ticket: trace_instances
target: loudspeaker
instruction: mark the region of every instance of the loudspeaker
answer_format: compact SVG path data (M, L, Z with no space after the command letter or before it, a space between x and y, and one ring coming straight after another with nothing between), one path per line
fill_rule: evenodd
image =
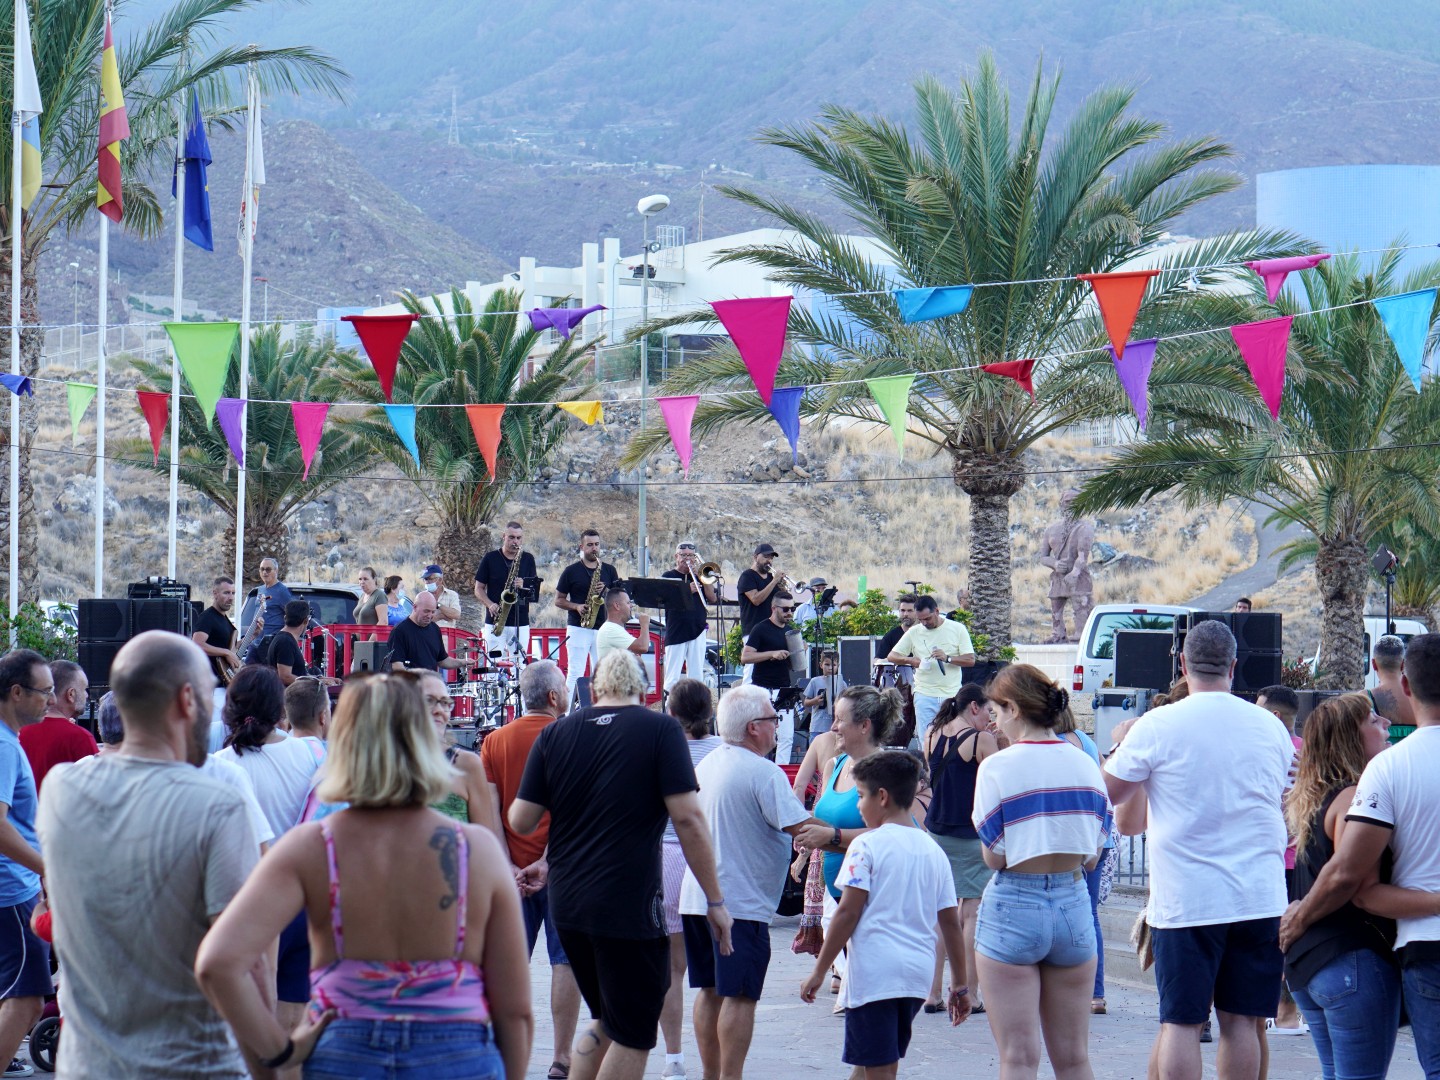
M872 663L879 638L864 636L847 636L838 638L837 647L839 658L839 673L845 680L848 685L871 685L873 681Z
M1279 684L1281 680L1282 660L1280 649L1243 651L1238 653L1233 686L1235 692L1250 691L1258 693L1269 686Z
M191 632L193 610L189 600L181 597L165 597L159 598L131 600L132 612L132 634L136 635L151 630L161 630L189 636Z
M1134 687L1162 691L1167 689L1172 681L1172 647L1174 636L1171 630L1119 629L1114 633L1115 686Z
M591 680L590 676L581 676L576 682L573 705L575 709L588 708L592 703Z
M389 653L389 643L380 641L356 641L352 647L352 654L351 671L380 671Z
M1299 705L1295 723L1295 734L1302 735L1306 719L1318 704L1325 700L1339 696L1346 692L1339 690L1302 690L1296 691Z
M108 687L110 670L115 656L123 645L124 641L102 641L86 640L82 638L78 644L78 662L85 673L93 691L97 687Z
M78 635L80 639L96 642L108 641L122 643L132 637L131 601L127 599L95 598L81 598L78 603Z
M1279 612L1257 612L1245 613L1237 612L1230 615L1229 624L1236 638L1238 651L1261 651L1280 650L1282 646L1282 618Z

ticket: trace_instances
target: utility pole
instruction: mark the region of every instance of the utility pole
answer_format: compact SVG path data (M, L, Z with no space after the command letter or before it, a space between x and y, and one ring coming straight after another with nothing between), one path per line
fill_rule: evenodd
M456 88L452 88L452 107L449 121L448 136L448 146L459 146L460 142L458 126L458 92Z

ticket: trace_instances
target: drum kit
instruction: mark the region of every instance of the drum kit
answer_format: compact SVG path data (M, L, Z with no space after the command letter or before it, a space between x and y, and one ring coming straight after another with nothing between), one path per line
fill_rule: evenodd
M492 658L487 652L483 640L461 642L457 647L457 657L464 665L461 670L470 674L467 680L448 685L452 706L450 725L459 742L470 742L463 735L474 734L474 745L478 745L488 733L497 729L520 713L519 690L519 664L511 658Z

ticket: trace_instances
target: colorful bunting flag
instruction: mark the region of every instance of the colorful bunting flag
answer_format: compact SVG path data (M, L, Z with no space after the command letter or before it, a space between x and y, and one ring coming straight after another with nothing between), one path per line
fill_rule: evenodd
M604 415L602 402L598 401L584 401L562 402L558 404L561 409L575 416L589 426L599 422L603 424L604 420Z
M200 110L197 91L192 90L190 115L183 150L183 165L186 181L183 211L183 228L186 239L202 249L213 252L213 232L207 170L212 161L204 120ZM172 197L177 193L177 180L172 176Z
M1435 287L1374 300L1373 304L1387 331L1398 355L1417 392L1420 391L1426 341L1437 294Z
M1159 269L1109 273L1077 275L1078 279L1089 283L1094 293L1112 346L1117 356L1123 356L1127 339L1138 313L1148 281L1159 274Z
M711 307L729 334L742 358L762 400L768 406L771 400L776 375L783 351L792 296L748 298L711 302Z
M418 469L421 465L415 431L416 427L416 410L414 405L398 405L389 404L382 406L397 436L415 461Z
M146 420L151 441L154 461L158 465L158 456L164 432L169 416L169 394L164 392L136 390L141 410Z
M1017 360L992 363L981 366L981 370L987 373L1012 379L1034 399L1034 392L1032 376L1036 361L1032 359Z
M28 210L38 195L42 181L42 159L41 154L39 116L43 111L43 107L35 64L30 28L30 17L26 0L19 0L17 5L14 41L14 54L17 67L14 88L13 108L21 121L22 155L22 208Z
M1159 339L1152 338L1130 342L1123 357L1118 356L1112 347L1110 351L1119 379L1126 392L1137 418L1140 431L1146 430L1148 414L1148 384Z
M308 479L308 472L320 442L326 416L330 407L328 403L312 402L314 403L291 402L292 418L301 450L304 469L301 479Z
M242 433L242 420L246 403L244 399L228 398L220 398L216 406L214 412L233 456L241 468L245 468L245 448Z
M0 375L0 383L17 396L33 396L33 386L30 378L7 373Z
M805 390L804 386L780 388L774 391L768 409L786 437L792 451L792 462L798 460L798 439L800 431L800 406Z
M213 421L216 406L224 387L231 354L238 336L239 324L231 321L208 323L167 322L163 324L174 346L178 360L201 408L208 428Z
M489 469L489 476L491 481L495 480L498 449L501 438L501 421L506 406L502 404L472 404L465 407L477 445Z
M867 387L878 405L894 436L900 456L903 461L909 391L916 376L907 374L869 379L865 380Z
M893 294L904 323L914 323L962 313L967 307L973 292L973 286L966 285L918 288L896 290Z
M72 446L77 445L79 425L90 403L95 397L98 389L96 385L76 382L66 382L67 402L72 431Z
M1273 419L1278 419L1284 380L1286 355L1293 316L1286 316L1230 327L1231 333L1263 399L1269 408Z
M594 305L589 307L577 309L565 308L535 308L528 312L533 331L538 332L552 328L568 340L575 327L589 314L606 309L604 305Z
M99 211L114 222L119 223L123 217L122 182L120 143L131 135L122 90L114 45L110 11L106 9L101 64L97 204Z
M665 420L672 443L680 460L684 474L687 479L693 449L691 435L691 427L699 399L698 395L658 397L657 402Z
M1264 280L1267 299L1270 303L1274 303L1289 273L1312 268L1320 262L1331 258L1330 254L1311 255L1251 261L1244 264Z
M376 373L387 402L392 400L392 392L398 357L405 338L419 316L413 313L385 315L345 315L341 319L352 324Z

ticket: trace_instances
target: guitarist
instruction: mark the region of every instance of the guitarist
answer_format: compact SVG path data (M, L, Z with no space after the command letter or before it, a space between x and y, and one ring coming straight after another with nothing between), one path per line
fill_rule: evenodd
M242 664L235 642L237 631L227 614L232 610L237 590L232 578L223 575L215 578L212 584L212 603L197 620L192 638L209 657L221 685L226 685Z
M569 613L566 631L567 677L567 700L573 699L576 683L585 673L588 659L592 676L597 665L596 631L605 620L604 597L619 580L618 570L611 564L602 562L600 558L601 536L595 528L587 528L582 532L579 551L582 558L565 568L556 584L555 605ZM584 615L589 607L597 608L593 621L584 623ZM598 597L598 603L591 603L592 596Z

